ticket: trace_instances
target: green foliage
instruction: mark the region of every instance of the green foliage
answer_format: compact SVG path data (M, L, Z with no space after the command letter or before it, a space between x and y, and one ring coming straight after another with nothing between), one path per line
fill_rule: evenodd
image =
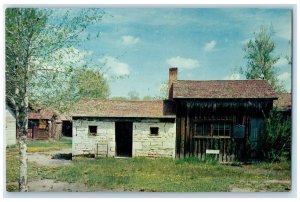
M283 114L275 109L271 112L271 113L269 118L266 119L265 134L263 137L262 143L262 147L264 158L265 159L271 161L279 161L285 159L290 160L291 156L291 118L289 117L285 118L281 115Z
M258 33L254 33L254 39L250 39L247 43L244 48L244 57L247 61L246 69L241 69L241 73L245 75L247 79L264 79L268 80L271 85L276 92L283 92L284 90L282 83L280 83L277 77L277 73L274 64L279 60L279 56L274 56L273 53L275 49L275 44L272 39L273 33L270 27L269 31L266 27L262 27Z
M127 97L118 96L116 97L111 97L112 100L127 100Z
M139 95L139 93L135 91L132 91L128 92L128 99L131 100L140 100Z
M109 87L107 81L99 71L90 69L77 69L73 78L74 80L74 84L77 83L78 92L78 96L82 97L83 98L107 98L109 95Z
M79 67L74 69L66 76L65 81L62 86L62 82L58 80L53 82L52 86L58 86L51 89L53 93L46 96L38 92L35 95L35 99L38 99L40 104L49 105L49 104L57 109L63 110L62 106L71 106L76 103L82 98L107 98L110 92L109 87L107 80L100 71L96 69ZM39 86L37 90L41 87ZM58 91L55 90L58 89Z
M87 40L92 36L86 36L86 31L88 27L96 23L100 22L105 12L100 9L59 9L13 8L7 8L6 11L6 73L6 98L14 105L19 105L26 99L30 99L31 102L44 104L55 107L60 110L61 105L63 109L67 105L71 104L67 98L69 98L71 88L69 86L71 73L78 68L84 68L88 66L98 70L98 75L101 67L91 60L89 52L78 48ZM108 88L106 83L103 88ZM86 73L90 76L90 71ZM17 97L16 93L20 94Z
M144 96L143 99L144 101L151 100L155 100L156 98L148 95L146 96Z
M70 10L64 9L49 9L27 8L6 8L5 13L5 33L6 81L6 100L16 112L17 125L18 131L20 150L20 182L20 191L27 191L27 174L26 143L25 143L28 127L28 116L29 98L38 103L41 97L48 102L48 108L51 103L58 103L58 106L66 106L64 99L54 102L50 100L51 96L46 95L60 94L66 90L61 82L57 85L52 85L57 78L64 80L74 67L73 58L69 58L70 66L63 63L68 55L71 52L76 52L72 46L76 45L80 45L80 42L84 41L83 35L88 26L100 21L104 13L98 9L74 9L73 14Z
M160 86L159 90L160 94L158 97L158 99L168 99L169 97L169 92L168 81L164 81L166 82L163 82Z
M127 97L117 96L119 97L113 97L110 99L117 100L140 100L139 95L138 93L134 91L130 91L128 94L130 95ZM142 100L147 101L154 100L158 100L156 99L158 98L154 97L147 95L148 96L144 96Z

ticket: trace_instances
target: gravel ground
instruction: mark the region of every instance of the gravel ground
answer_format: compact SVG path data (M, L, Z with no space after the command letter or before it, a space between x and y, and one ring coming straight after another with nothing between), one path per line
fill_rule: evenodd
M62 150L54 151L42 152L28 153L28 161L36 162L36 163L40 165L45 166L57 167L67 165L72 163L72 161L61 158L62 159L53 159L54 156L62 155L66 155L70 154L71 155L72 150L70 149L64 149Z
M84 184L80 183L71 183L58 181L50 179L36 179L36 180L28 182L29 190L31 192L87 192L89 191L88 187ZM56 167L64 166L72 163L72 161L71 160L67 160L63 158L59 158L60 156L64 157L66 156L70 156L72 151L71 149L62 149L64 150L52 151L42 152L28 153L28 161L35 162L38 164L43 166ZM52 158L54 157L59 157L57 158Z

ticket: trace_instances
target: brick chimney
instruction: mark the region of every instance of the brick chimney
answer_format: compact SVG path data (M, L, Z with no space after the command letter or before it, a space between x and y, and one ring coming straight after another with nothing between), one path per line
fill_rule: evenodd
M173 99L173 82L177 80L177 76L178 68L174 67L170 67L172 68L169 68L169 81L168 85L169 95L169 99Z

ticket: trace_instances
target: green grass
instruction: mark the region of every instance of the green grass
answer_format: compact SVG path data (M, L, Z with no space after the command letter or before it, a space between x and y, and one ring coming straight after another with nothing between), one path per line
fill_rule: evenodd
M70 138L61 137L59 140L28 140L27 143L28 149L27 147L27 152L31 153L32 152L40 152L54 150L59 150L65 148L71 148L72 146L72 139Z
M53 179L57 181L84 183L93 191L101 189L114 190L158 192L227 192L235 188L254 191L289 191L290 187L291 166L290 162L270 163L258 163L250 165L245 165L235 162L231 164L221 164L213 160L202 161L196 158L179 159L179 160L170 159L130 158L126 159L104 158L94 159L82 158L77 160L73 160L72 164L57 168L40 166L35 163L28 162L28 180L33 181L38 178L47 179ZM18 158L18 147L9 147L6 153L6 174L7 182L17 182L19 165ZM28 144L28 148L33 148L32 152L35 152L34 148L38 148L43 147L48 150L71 147L71 143L69 139L63 139L60 141L33 141ZM17 186L8 185L7 189L11 191L17 191Z
M9 183L18 182L19 178L19 154L17 146L13 146L6 149L6 181L9 185L7 186L7 190L10 191L18 191L18 186ZM46 167L41 167L37 164L32 162L28 162L28 180L33 180L40 177L39 174L45 172L51 173L50 169Z
M291 177L289 170L283 170L279 173L275 173L268 176L266 175L267 171L260 168L255 168L247 166L246 168L220 164L218 163L210 163L193 160L153 159L140 158L122 159L106 158L94 160L83 159L75 161L72 165L66 166L56 172L40 174L43 178L47 178L70 182L78 182L86 184L93 190L97 190L97 186L107 189L121 189L131 191L182 192L228 192L234 187L245 189L250 189L254 191L286 191L291 188L289 183L281 182L279 180L287 180ZM275 180L275 183L269 180Z
M27 150L29 153L32 152L48 151L53 150L58 150L64 148L71 148L72 144L72 142L70 138L65 138L63 137L59 140L29 140L27 143ZM19 169L19 152L17 144L6 148L6 173L7 173L6 177L8 182L13 181L17 181L19 176L18 177ZM31 171L35 172L38 167L38 165L33 163L29 163L29 169L28 167L29 173L29 175Z
M65 148L71 148L72 146L72 142L71 138L65 138L63 137L59 139L61 140L28 140L27 143L27 152L31 153L34 152L40 152L54 150L59 150ZM17 144L6 148L6 182L10 183L13 182L17 182L19 178L19 152ZM40 166L37 164L32 162L28 162L28 180L32 180L40 177L39 174L45 172L49 173L54 172L54 169ZM7 188L8 191L17 191L18 187L15 185L8 185ZM57 170L56 168L55 171Z

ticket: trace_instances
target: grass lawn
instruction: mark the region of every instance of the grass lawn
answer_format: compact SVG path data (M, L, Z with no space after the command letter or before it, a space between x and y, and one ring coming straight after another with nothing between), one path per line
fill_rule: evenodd
M62 137L58 140L28 140L28 147L27 152L31 153L34 152L40 152L54 150L59 150L65 148L71 148L72 146L72 139L70 138Z
M90 191L95 191L100 189L115 190L157 192L228 192L233 190L258 191L280 191L285 192L290 190L290 184L291 168L289 162L273 163L260 163L249 165L231 164L226 165L215 162L204 162L194 158L182 160L166 159L132 158L125 159L107 158L94 159L82 158L83 159L73 160L72 164L56 168L36 165L36 163L28 162L28 180L33 181L38 178L41 179L53 179L56 181L74 182L86 184L90 189ZM18 180L18 152L16 147L14 148L8 148L6 154L6 172L7 182L14 182ZM70 147L68 140L63 140L59 143L51 142L30 142L28 147L33 152L44 150L38 148L45 146L45 149L56 149L62 147ZM16 191L17 187L7 187L11 191Z
M27 152L29 153L38 152L42 152L55 150L59 150L65 148L71 148L72 146L72 142L71 138L67 138L63 137L59 139L61 140L28 140L27 143ZM11 146L6 149L6 180L8 183L13 182L17 182L19 178L19 150L17 145L13 145L15 146ZM29 162L28 163L28 180L32 180L36 178L39 178L39 173L46 171L49 172L54 169L41 166L35 163ZM17 186L13 185L6 187L10 191L15 191L17 190Z
M265 169L266 164L259 164L248 166L234 166L208 162L201 162L197 160L150 159L144 158L116 159L112 158L107 158L103 159L91 160L86 159L78 160L71 165L65 166L56 172L44 173L42 177L70 182L79 182L87 184L93 190L97 190L97 187L102 187L108 189L121 189L131 191L180 192L227 192L235 188L254 191L288 191L290 188L290 183L285 182L290 180L290 167L288 163L272 164L272 171Z

